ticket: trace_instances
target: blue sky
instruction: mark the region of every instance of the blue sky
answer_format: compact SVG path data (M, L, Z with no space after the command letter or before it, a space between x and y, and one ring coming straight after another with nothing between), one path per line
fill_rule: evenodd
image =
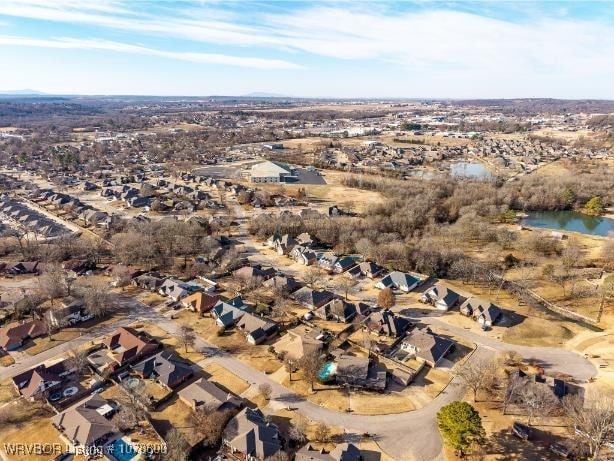
M614 98L614 5L610 2L527 2L361 1L312 2L187 0L181 1L130 0L0 0L0 90L33 89L51 93L74 94L234 95L261 92L310 97L510 98L515 97Z

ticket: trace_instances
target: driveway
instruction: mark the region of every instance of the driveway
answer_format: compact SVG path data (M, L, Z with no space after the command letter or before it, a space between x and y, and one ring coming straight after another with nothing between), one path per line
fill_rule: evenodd
M151 309L147 306L131 303L131 309L126 317L91 331L78 337L41 352L33 356L23 353L16 357L16 363L8 367L0 368L0 381L4 381L32 368L44 362L57 357L67 352L71 349L108 334L112 332L119 327L128 325L134 322L147 318L150 314Z
M435 327L437 331L468 339L477 345L495 352L512 351L517 353L527 361L535 362L551 373L569 374L579 381L586 381L597 374L597 368L582 355L576 352L560 348L525 346L502 342L488 337L479 333L459 327L429 315L414 316L408 315L412 320Z

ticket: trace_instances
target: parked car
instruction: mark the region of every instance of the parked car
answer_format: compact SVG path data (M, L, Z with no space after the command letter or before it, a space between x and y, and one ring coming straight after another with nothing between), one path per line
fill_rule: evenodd
M565 459L570 459L571 457L571 449L565 445L561 443L552 443L549 448L551 452Z
M518 437L524 440L529 440L531 433L531 431L529 427L525 425L518 422L514 422L512 428L512 432Z

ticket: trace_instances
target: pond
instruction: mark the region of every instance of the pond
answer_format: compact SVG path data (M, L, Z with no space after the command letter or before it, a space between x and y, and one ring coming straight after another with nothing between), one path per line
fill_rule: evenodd
M522 219L521 224L525 226L550 229L564 231L570 231L597 236L607 236L611 233L614 233L614 219L588 215L573 211L551 211L547 212L529 212L527 218Z
M460 177L480 178L485 179L491 177L492 173L481 163L465 162L459 162L450 164L450 171L452 175Z

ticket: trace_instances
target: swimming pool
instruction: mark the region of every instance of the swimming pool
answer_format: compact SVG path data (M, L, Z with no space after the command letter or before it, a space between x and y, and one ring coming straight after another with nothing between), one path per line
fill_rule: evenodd
M121 461L130 461L138 455L138 451L131 445L123 439L116 439L113 443L109 445L109 452L116 460Z
M336 366L337 365L332 362L326 362L320 369L318 373L318 378L322 381L326 381L330 379L332 375L336 372Z

